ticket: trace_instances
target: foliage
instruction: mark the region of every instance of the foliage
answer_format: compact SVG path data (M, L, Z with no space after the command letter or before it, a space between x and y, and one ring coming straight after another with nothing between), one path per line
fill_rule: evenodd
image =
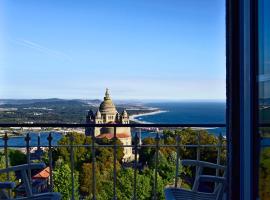
M100 161L104 162L105 161L101 159L107 158L105 159L109 160L108 159L113 157L113 153L114 151L113 147L105 147L107 148L100 147L102 148L97 148L96 154L97 156L97 160ZM116 153L116 157L118 162L121 163L124 155L124 151L123 147L117 147ZM102 139L100 139L96 142L100 145L114 145L114 140L111 139L111 140L104 138ZM123 145L121 141L118 138L116 141L116 145Z
M90 137L80 133L72 132L74 133L70 133L62 138L58 143L60 145L68 145L67 147L63 147L57 148L57 149L54 153L54 160L57 160L59 158L63 158L63 159L66 163L70 163L71 155L71 148L70 146L71 142L71 138L73 138L73 143L76 147L73 147L74 157L74 161L76 169L80 169L83 163L85 163L91 161L92 159L91 147L76 146L77 145L89 145L92 143ZM97 140L96 149L96 155L97 161L102 161L101 163L105 165L108 164L112 165L111 164L113 157L113 147L99 148L98 145L113 145L114 141L113 140L109 140L104 138L104 139ZM124 155L123 152L123 148L121 147L117 147L117 158L118 162L121 162ZM122 143L117 138L116 144L118 145L122 145Z
M164 189L166 185L166 183L159 174L158 172L157 174L157 182L156 191L157 199L161 200L165 199L164 193ZM150 183L151 189L150 193L151 197L154 195L155 190L154 188L155 174L155 170L153 170L145 169L142 174L142 175L150 178ZM151 198L148 200L153 199Z
M180 159L197 159L197 148L191 147L186 147L189 145L199 144L202 145L210 144L217 145L219 141L217 137L208 133L206 130L193 130L189 128L182 130L163 130L163 138L160 139L159 144L173 145L177 145L177 135L180 139L179 155ZM158 160L157 169L159 174L164 182L165 185L170 185L174 182L176 166L177 151L176 147L160 147L158 153ZM140 158L140 162L149 167L150 171L155 169L155 158L156 152L155 147L142 147L139 152ZM200 160L216 163L217 161L217 147L209 147L205 148L201 147L200 150ZM195 168L191 168L187 167L183 168L179 165L179 173L184 172L185 176L190 176L194 177ZM142 141L144 145L155 145L156 143L155 139L151 138L147 138ZM226 160L226 154L225 147L221 147L221 164L225 164ZM209 169L204 172L210 174L215 173L215 171ZM223 141L222 145L225 145L225 141ZM197 142L199 138L200 143Z
M53 169L54 186L53 188L55 192L57 192L61 193L62 197L63 200L67 200L71 199L72 195L72 179L71 170L68 164L65 164L61 162L59 162L56 166L54 170ZM76 171L74 174L74 183L75 199L79 199L79 195L78 191L79 185L78 178L78 174Z
M175 146L171 147L162 147L156 152L155 146L157 141L153 138L146 138L141 142L145 145L154 145L150 147L142 146L139 150L139 161L140 167L137 171L137 199L143 199L150 200L153 196L153 189L155 173L155 157L157 152L158 157L157 168L157 199L164 199L164 187L174 183L177 157L177 149ZM114 148L113 150L114 141L103 138L96 141L95 158L96 198L103 200L112 198L113 194L113 166L114 161L113 156ZM177 134L181 138L180 142L179 153L180 159L196 159L197 149L193 147L183 147L183 145L193 145L198 143L198 134L200 137L200 144L218 144L218 138L213 135L208 134L208 131L200 130L184 129L186 130L164 130L163 135L158 142L160 144L175 145ZM92 199L92 166L92 149L83 147L74 147L74 160L76 169L79 174L79 187L80 197L84 199ZM122 164L123 152L123 148L118 147L116 154L116 170L117 174L116 191L118 199L131 199L133 196L134 182L134 169L130 166L125 168ZM60 174L61 169L66 175L64 179L59 179L58 185L68 185L65 188L70 188L70 177L67 177L70 172L70 146L58 148L54 153L54 161L58 160L62 157L62 163L60 167L59 162L55 162L56 167L54 174ZM91 144L91 139L83 134L73 133L63 137L58 144L65 145L70 145L70 135L74 138L73 145L80 145ZM217 147L200 148L200 159L215 163L217 158ZM188 168L183 168L179 165L179 175L182 171L187 175L192 176L194 169ZM71 189L66 189L63 187L57 187L59 190L64 189L61 193L65 194L65 198L69 198ZM221 163L225 164L225 149L222 147L221 156ZM184 188L189 188L188 182L183 182ZM117 146L122 143L117 139ZM106 147L102 145L111 145Z
M259 189L260 199L265 200L270 200L270 148L266 148L262 150L261 154L260 163L259 168L260 166L259 177Z
M16 150L10 149L8 153L9 153L10 163L11 166L22 165L20 164L25 164L27 163L27 159L25 154L18 150Z
M6 163L4 154L1 152L0 155L0 169L2 169L6 168ZM4 182L8 180L8 177L6 173L2 174L0 174L0 182ZM16 179L15 174L16 173L13 172L9 173L9 181L14 182L15 182Z
M152 177L150 176L148 176L142 172L138 174L137 179L137 195L138 199L148 199L150 200L152 196L151 191L152 190L151 181Z
M57 148L57 149L54 153L54 160L61 158L67 163L70 165L71 157L71 148L70 143L71 145L71 140L73 137L73 145L87 145L91 144L91 138L82 134L73 132L68 134L62 138L61 139L58 143L60 145L68 145L67 147L63 147ZM90 147L86 147L80 146L82 147L73 147L75 168L79 169L82 164L91 160L91 149Z
M80 191L83 196L91 196L92 194L92 190L93 184L92 186L93 176L92 170L94 169L92 167L94 166L90 163L84 163L82 166L81 172L80 175ZM96 167L95 169L96 187L98 190L100 189L102 185L101 184L101 177L99 168Z
M143 165L147 165L152 158L154 157L155 151L155 147L147 147L143 146L139 151L139 160ZM145 138L142 142L143 145L153 145L155 144L155 140L152 138Z

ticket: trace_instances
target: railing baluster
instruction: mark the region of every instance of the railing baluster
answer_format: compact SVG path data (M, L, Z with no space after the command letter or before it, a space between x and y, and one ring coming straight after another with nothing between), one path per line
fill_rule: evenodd
M177 186L179 178L179 168L180 152L180 139L181 141L180 135L181 134L177 133L177 137L176 139L177 145L176 143L177 147L176 151L177 151L176 166L175 181L175 186L177 189Z
M40 133L38 133L38 141L37 154L39 162L41 161L41 152L40 154L41 150L41 145L40 141L41 143L40 138Z
M53 192L53 170L52 166L53 168L52 163L52 142L53 138L51 133L49 133L49 136L47 138L49 146L49 151L48 149L49 157L49 165L50 175L49 173L50 177L50 181L49 179L50 185L50 191Z
M160 133L156 132L156 136L155 141L156 139L155 152L155 167L154 182L154 194L153 199L156 200L157 200L157 177L158 159L159 147L159 143L160 139L159 134Z
M200 161L200 143L201 139L200 135L200 131L198 131L197 140L197 145L198 145L196 149L196 160L199 161ZM196 167L196 179L198 175L198 169L200 168Z
M221 156L222 146L223 137L221 133L220 133L218 138L217 153L217 164L220 165ZM219 170L217 167L216 172L216 176L219 176ZM217 184L216 182L215 187Z
M220 132L218 139L218 150L217 154L218 152L217 159L217 164L220 165L221 157L222 146L223 138L222 134ZM217 170L217 174L215 175L218 175L218 168Z
M31 160L30 159L30 142L31 138L28 132L25 138L26 144L27 161L27 164L30 165ZM31 182L32 184L31 175L31 170L29 166L28 172L28 177L30 185L31 190L32 190L32 186Z
M71 171L72 187L72 196L71 200L74 200L75 198L75 190L74 186L75 188L74 181L74 151L73 147L74 143L74 138L72 134L70 136L70 149L71 153L70 155L71 159L70 157L71 161Z
M96 200L96 183L95 168L95 134L93 131L92 138L92 146L91 144L92 150L91 148L92 152L91 152L92 154L92 200Z
M4 138L3 136L4 144L4 148L5 162L5 167L8 168L9 166L8 151L8 139L9 139L7 134L6 132ZM9 182L10 179L9 172L7 172L7 178Z
M116 179L117 181L116 177L117 179L116 174L116 168L117 154L117 150L116 152L117 148L116 143L117 139L116 134L116 127L114 127L114 152L113 150L114 154L114 162L113 177L114 175L113 179L114 177L113 181L114 179L113 184L113 192L114 196L113 199L115 200L117 199L116 192Z
M9 140L8 135L6 131L5 134L3 138L4 142L4 147L5 163L5 167L7 168L9 167L9 163L8 150L8 138ZM11 173L7 172L7 181L10 181L10 174ZM8 197L10 198L11 196L11 192L9 188L8 193Z
M137 190L136 192L137 188L137 162L138 148L139 140L138 132L136 130L135 135L135 139L134 143L135 151L134 168L134 181L133 185L134 183L133 194L133 200L136 200L137 198ZM140 128L139 129L140 131Z
M139 142L139 146L142 145L142 139L141 132L141 128L139 128L139 136L138 134L139 139L138 144Z

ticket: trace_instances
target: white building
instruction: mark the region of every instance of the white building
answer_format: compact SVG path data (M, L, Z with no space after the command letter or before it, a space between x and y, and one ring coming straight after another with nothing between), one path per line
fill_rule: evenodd
M92 110L89 111L87 116L86 117L86 123L95 124L129 124L129 117L125 109L121 114L117 111L115 106L110 96L108 89L106 89L104 100L100 105L99 108L95 114L94 114ZM114 136L114 128L112 127L96 127L94 128L86 128L85 133L87 135L94 135L98 138L103 138L112 139ZM116 130L116 137L125 145L131 145L132 143L132 139L130 127L117 127ZM132 147L124 147L124 154L123 161L130 161L134 159L134 156L132 152Z

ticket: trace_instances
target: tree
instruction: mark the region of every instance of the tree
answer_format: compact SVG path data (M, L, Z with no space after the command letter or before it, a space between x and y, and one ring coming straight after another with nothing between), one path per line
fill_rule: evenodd
M118 176L117 181L117 186L118 190L117 191L117 195L119 199L125 199L127 200L132 199L134 190L134 170L130 168L129 168L121 170ZM151 177L149 173L147 173L143 174L142 172L138 171L137 175L136 194L137 199L141 199L150 200L152 196L151 193L152 188L151 183Z
M24 164L28 163L27 162L27 159L25 154L18 150L12 150L14 149L10 150L9 151L10 165L13 166Z
M83 196L87 196L92 197L92 186L93 175L92 171L93 167L92 163L84 163L82 166L82 168L80 174L80 180L79 178L80 184L80 191ZM97 189L96 193L99 193L101 186L102 188L101 182L101 178L100 171L98 166L96 166L95 169L96 191Z
M133 170L131 169L122 169L117 176L117 180L116 184L117 188L117 199L128 200L132 199L133 193Z
M270 200L270 148L266 148L262 150L261 154L260 165L259 184L259 189L260 199L265 200Z
M79 169L82 164L91 160L91 147L75 146L77 147L73 147L74 157L75 168L78 169ZM73 138L73 145L87 145L91 144L91 138L82 134L74 132L72 132L63 137L58 143L59 145L70 145L71 143L71 138ZM57 148L57 149L54 153L54 160L58 160L59 157L63 158L66 163L70 164L71 148L70 146L66 147Z
M121 141L118 139L116 139L116 143L117 147L116 152L116 156L119 163L121 163L124 155L124 150L122 146L120 145L123 145ZM114 145L114 140L112 139L101 138L103 139L98 139L97 142L99 145ZM102 147L104 148L98 148L96 154L97 152L97 156L99 156L99 154L102 150L103 149L107 149L110 153L111 155L109 156L112 156L114 151L113 147L104 147L106 148Z
M3 153L0 153L0 169L2 169L6 168L6 164L5 157ZM14 182L15 182L16 179L15 174L16 173L13 172L9 173L9 181ZM7 174L5 173L1 174L0 175L0 182L4 182L8 180Z
M170 159L171 159L170 161L167 157L166 159L165 155L161 153L163 152L159 152L159 157L158 155L159 160L158 165L157 171L158 169L159 174L162 178L163 181L167 184L172 184L173 181L175 177L176 165L176 158L174 161L171 157ZM172 152L172 154L176 155L176 152Z
M196 159L197 153L197 148L191 147L183 147L183 145L191 145L198 144L198 138L200 138L200 145L209 144L218 145L218 139L215 135L210 134L205 130L194 130L190 129L178 130L164 130L163 137L159 140L159 144L172 145L177 145L177 136L180 136L180 140L179 155L180 159ZM164 185L171 185L174 181L176 168L177 148L175 147L159 147L158 156L157 168L159 176L162 178ZM143 146L139 151L140 161L144 166L144 167L148 166L150 171L155 171L155 159L156 151L155 146L156 142L154 138L147 138L143 140L143 145L155 145L152 147L147 147ZM217 161L217 147L209 147L205 148L200 148L200 159L206 161L214 163ZM195 169L194 167L188 167L182 168L182 166L179 166L179 174L182 172L189 176L194 177ZM221 164L224 164L226 161L226 156L225 147L222 147L221 156ZM215 174L215 170L207 169L207 173L211 173ZM223 141L223 145L225 144Z
M144 147L146 146L142 147L139 151L139 161L144 165L150 161L154 155L155 153L155 148L153 147ZM155 140L152 138L145 138L142 142L143 145L153 145L155 144Z
M143 176L148 177L149 177L150 181L150 186L151 188L150 193L151 197L153 196L156 191L157 199L162 200L166 199L165 198L164 193L164 189L166 184L164 184L164 183L161 176L160 176L158 172L157 175L157 181L156 190L154 190L155 173L155 171L153 170L145 169L142 173ZM151 198L148 199L151 200Z
M61 193L62 197L63 200L70 200L72 196L72 179L71 170L68 164L65 164L61 162L59 162L53 171L54 186L53 188L55 192L57 192ZM74 174L74 183L75 199L79 199L79 195L78 190L79 189L78 174L76 171Z
M139 173L137 177L137 195L138 199L141 199L150 200L152 196L151 192L152 188L151 183L151 177L143 174Z

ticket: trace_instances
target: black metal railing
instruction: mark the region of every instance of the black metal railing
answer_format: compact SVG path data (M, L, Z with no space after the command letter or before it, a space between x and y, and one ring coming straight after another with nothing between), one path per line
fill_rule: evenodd
M154 167L153 198L154 200L158 200L157 193L158 159L158 152L161 147L172 147L176 148L176 160L175 167L176 165L175 173L174 186L178 188L180 160L181 158L180 151L180 147L192 148L196 148L196 159L201 160L201 148L217 148L217 156L216 163L220 165L222 148L225 148L224 142L225 138L219 133L217 144L201 144L200 131L198 134L196 144L181 144L181 138L180 134L177 134L175 140L175 144L160 144L160 134L157 130L155 137L155 144L140 144L138 131L135 131L135 134L133 138L133 144L129 145L121 144L117 144L117 127L124 127L137 128L140 132L142 128L169 128L174 129L197 128L225 128L226 124L0 124L0 128L21 127L27 127L31 128L38 127L49 128L53 127L74 128L85 128L89 127L93 128L98 127L113 127L114 132L113 135L113 144L98 145L98 148L113 148L113 199L117 200L117 172L116 168L117 160L117 148L124 147L131 147L134 151L134 158L133 167L134 171L133 186L133 195L132 199L137 200L137 187L138 165L138 150L144 147L155 148ZM92 174L92 186L91 190L92 194L92 199L96 200L96 158L95 154L96 148L96 138L94 134L90 136L91 138L91 144L82 144L84 145L74 144L74 139L72 135L69 136L70 143L66 145L60 144L52 145L53 137L50 132L47 141L48 139L48 145L34 146L38 148L43 147L48 148L49 164L50 173L49 186L50 191L53 191L53 161L52 152L54 148L69 147L70 151L70 159L72 186L72 195L71 199L74 200L75 196L74 175L74 148L82 147L91 148ZM8 148L12 148L23 147L16 145L8 145L9 138L6 132L3 138L4 142L0 147L4 150L6 167L9 167L8 152ZM34 147L30 145L31 138L28 132L25 138L25 144L27 163L31 164L30 153L30 149ZM30 179L31 177L31 169L27 172ZM218 175L219 171L217 169L216 174ZM9 175L7 175L7 179L9 179Z

